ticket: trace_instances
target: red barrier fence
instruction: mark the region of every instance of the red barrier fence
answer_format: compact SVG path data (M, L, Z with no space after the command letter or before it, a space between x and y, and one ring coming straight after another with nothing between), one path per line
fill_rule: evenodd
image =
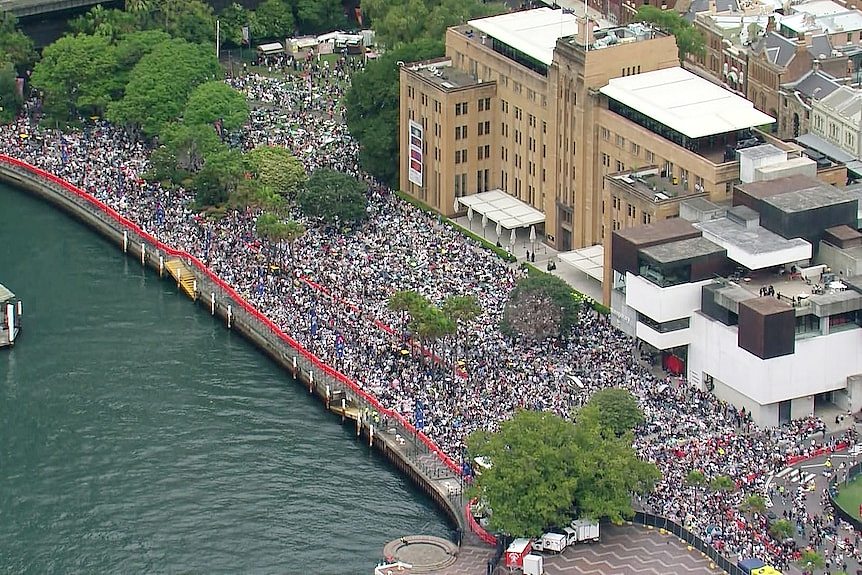
M831 453L841 451L849 447L849 443L837 443L834 447L822 447L806 455L791 456L787 458L787 466L790 466Z
M496 545L496 537L483 528L475 519L472 513L472 506L476 503L476 499L468 501L465 507L465 514L470 530L479 536L482 541L491 545Z
M189 262L231 297L244 310L266 326L281 339L315 367L345 386L383 415L396 421L411 434L424 444L430 451L437 455L444 464L457 474L461 474L461 468L430 439L416 428L400 414L383 407L376 398L362 389L348 377L329 366L295 340L286 334L276 325L239 295L233 288L218 277L198 259L190 254L174 249L158 240L143 230L135 223L123 217L112 208L92 196L55 175L27 163L5 155L0 155L0 161L27 171L32 174L55 184L88 203L125 229L135 234L159 250L172 256L182 258Z

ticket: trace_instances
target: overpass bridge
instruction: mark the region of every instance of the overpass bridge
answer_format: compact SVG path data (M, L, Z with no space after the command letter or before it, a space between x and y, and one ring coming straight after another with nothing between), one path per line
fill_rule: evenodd
M111 4L115 3L104 0L0 0L0 11L8 12L19 18L24 18L61 11L83 8L98 4Z

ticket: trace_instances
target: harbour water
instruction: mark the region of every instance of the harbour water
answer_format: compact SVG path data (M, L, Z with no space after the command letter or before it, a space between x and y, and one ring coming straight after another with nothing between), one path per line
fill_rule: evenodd
M371 572L386 541L411 533L447 536L449 527L433 504L374 451L354 438L354 429L324 411L320 403L238 335L232 334L175 288L72 219L26 194L0 185L0 277L25 303L22 335L13 349L0 352L0 573L283 573L358 574Z

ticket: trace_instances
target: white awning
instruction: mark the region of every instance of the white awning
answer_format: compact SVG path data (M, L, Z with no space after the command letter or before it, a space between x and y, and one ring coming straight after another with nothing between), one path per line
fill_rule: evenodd
M558 254L559 260L574 267L580 271L600 282L603 282L604 254L604 250L602 245L596 245Z
M498 189L456 198L457 202L466 207L472 208L473 212L486 216L490 220L499 224L504 228L508 230L539 224L545 221L545 215L528 204Z
M262 44L258 46L258 50L264 54L268 54L279 53L283 51L283 47L281 43L274 43Z

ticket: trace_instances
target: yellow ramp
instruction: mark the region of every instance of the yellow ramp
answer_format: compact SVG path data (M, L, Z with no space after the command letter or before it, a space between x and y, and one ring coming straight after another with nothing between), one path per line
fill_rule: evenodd
M165 263L165 267L174 279L176 279L179 287L192 299L196 299L197 295L195 291L195 278L192 272L185 265L180 259L171 259Z

